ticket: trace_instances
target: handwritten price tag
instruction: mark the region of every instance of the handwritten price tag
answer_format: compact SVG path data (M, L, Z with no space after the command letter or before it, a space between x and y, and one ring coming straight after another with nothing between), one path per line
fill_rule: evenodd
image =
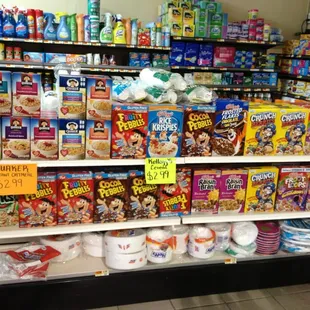
M146 183L149 184L172 184L176 183L176 159L174 158L147 158L145 164L145 169Z
M0 195L8 195L35 194L37 190L37 164L0 164Z

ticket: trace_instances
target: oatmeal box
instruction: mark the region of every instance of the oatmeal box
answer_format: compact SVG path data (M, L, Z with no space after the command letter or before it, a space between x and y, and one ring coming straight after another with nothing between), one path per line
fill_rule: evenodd
M149 124L148 128L147 147L147 157L180 157L182 149L182 139L183 117L183 107L178 105L162 105L150 105L149 108L148 120Z
M123 222L127 220L127 211L129 210L128 195L128 173L109 173L99 172L94 174L95 188L94 219L94 223L119 222Z
M0 196L0 227L16 226L18 223L18 196L12 195L6 195L4 196Z
M22 228L38 227L49 226L53 226L57 225L57 194L56 177L56 173L52 172L39 172L38 175L37 190L36 194L19 195L18 204L19 202L19 226Z
M85 120L70 120L61 119L59 122L59 160L76 160L85 158Z
M12 159L12 160L21 159L25 160L30 159L30 118L16 117L3 117L2 120L2 158L7 160Z
M248 108L248 102L243 101L239 100L223 99L218 99L216 102L216 111L214 131L214 136L211 140L212 152L212 156L242 156L244 151L244 146L246 131L246 124Z
M58 201L57 205L58 217L58 225L69 224L77 224L92 223L94 210L93 204L94 198L94 188L93 175L91 171L82 171L78 172L61 172L57 174Z
M10 116L12 111L12 91L11 84L12 86L11 76L11 72L7 71L0 71L0 116Z
M211 156L212 151L211 148L211 139L213 136L214 131L215 113L215 107L213 106L203 105L197 106L189 105L184 107L184 116L183 135L182 152L182 156L186 157L190 157Z
M221 172L221 177L219 193L219 209L214 213L244 213L245 199L246 192L247 188L248 171L243 169L230 169L224 170L224 168Z
M148 106L140 104L120 104L115 103L112 107L112 136L111 159L122 159L131 158L142 159L146 157L146 139L148 128Z
M13 108L12 112L13 116L28 116L39 117L40 113L41 105L41 90L42 86L41 79L41 74L29 73L12 73L12 81L13 103Z
M279 168L271 166L270 167L266 167L248 168L248 174L247 193L246 197L245 212L273 212L274 210L275 201L277 188Z
M199 212L217 213L218 207L219 197L219 193L221 174L221 170L194 170L193 176L192 193L192 213Z

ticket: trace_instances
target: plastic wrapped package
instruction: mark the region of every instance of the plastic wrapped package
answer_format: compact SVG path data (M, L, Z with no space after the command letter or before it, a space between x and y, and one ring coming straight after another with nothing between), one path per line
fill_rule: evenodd
M189 85L191 86L188 86L184 94L184 97L185 101L192 103L206 103L210 104L211 103L217 99L217 97L215 93L204 86L193 85Z
M140 76L141 81L148 87L156 87L162 89L168 90L168 89L172 88L173 84L171 80L170 79L172 75L172 73L164 70L162 69L150 68L146 68L141 71Z
M147 95L140 81L132 81L125 79L127 80L113 80L112 93L112 99L116 101L123 102L139 102L145 99Z
M250 222L241 222L237 223L233 223L232 226L232 239L239 245L243 246L247 246L251 244L256 241L258 234L258 229L256 225L254 223Z
M178 91L185 91L187 87L187 84L185 80L182 76L181 74L177 73L172 73L170 80L172 83L173 88Z
M167 231L171 232L171 233L173 237L173 254L181 255L187 252L187 248L189 236L189 230L188 226L184 225L178 225L174 226L171 226L163 228Z
M82 236L82 242L84 251L87 255L95 257L105 257L105 251L104 234L99 232L97 233L83 233Z
M289 221L285 221L283 225L281 225L281 235L283 239L288 240L292 240L304 242L302 241L309 241L310 243L310 229L300 228L295 227L291 226Z
M232 242L229 243L229 247L226 249L226 253L230 255L231 256L238 258L244 258L252 256L256 251L257 247L256 243L252 243L246 246L241 246L232 241Z
M225 251L229 246L229 244L231 236L231 224L227 223L215 223L213 224L209 224L208 227L214 231L216 235L215 248L218 251Z
M146 94L146 99L148 102L155 103L167 103L176 104L181 101L183 97L183 93L170 89L169 90L165 90L155 87L148 87L145 89L147 96Z
M280 248L282 250L291 253L310 253L310 242L303 242L291 240L283 239L281 239Z

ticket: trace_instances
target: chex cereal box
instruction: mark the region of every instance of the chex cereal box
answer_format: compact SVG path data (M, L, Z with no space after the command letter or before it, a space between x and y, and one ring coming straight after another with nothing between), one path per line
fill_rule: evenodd
M54 160L58 159L58 120L54 119L42 118L31 118L31 159L38 160Z
M81 171L79 172L59 172L57 175L58 199L57 209L58 211L58 224L62 225L65 224L71 224L92 223L94 210L93 204L94 198L94 190L93 175L91 171Z
M247 128L245 144L244 155L247 156L253 156L275 155L275 148L277 128L277 124L276 124L278 109L269 107L267 108L250 108L248 115Z
M94 223L117 222L122 222L127 220L127 211L129 210L128 195L128 173L109 173L99 172L94 174L95 188L95 200L94 219Z
M82 76L68 75L59 75L59 98L60 102L59 111L59 119L85 119L86 113L86 77Z
M4 196L0 196L0 227L15 226L17 225L19 220L18 213L18 196L12 195L6 195Z
M213 136L214 131L215 113L215 106L202 105L198 106L193 105L184 106L184 114L183 137L182 152L182 156L194 157L205 156L211 156L211 140Z
M112 109L112 136L111 159L122 159L131 158L142 159L146 157L146 140L148 128L148 108L146 105L138 104L113 104Z
M29 73L12 73L12 83L13 101L13 105L12 116L32 116L37 117L40 115L41 103L41 74Z
M245 208L245 212L273 212L274 210L275 201L277 188L279 168L271 166L270 167L266 167L248 168L248 180L246 200Z
M11 72L7 71L0 71L0 116L9 116L11 115L12 107L12 91L11 84L12 86L11 77Z
M149 108L148 120L149 128L148 126L147 149L147 157L180 157L181 153L182 145L183 112L183 107L176 105L150 105Z
M191 206L191 168L177 168L177 182L174 184L159 185L159 199L160 217L171 216L186 215L190 214Z
M217 212L218 208L219 197L219 193L221 174L221 170L194 170L193 176L192 193L192 206L191 213L200 212L207 212L212 214Z
M12 160L21 159L25 160L30 159L30 118L16 117L3 117L2 120L2 158L7 160L12 159Z
M248 108L248 102L243 101L239 100L223 99L218 99L216 102L216 114L215 121L214 136L211 140L212 150L212 156L239 156L243 155L244 149L244 145L246 133L246 124Z
M52 172L39 172L38 175L37 190L36 194L19 195L18 204L19 202L19 226L22 228L38 227L47 226L52 226L57 225L57 194L56 177L56 173Z

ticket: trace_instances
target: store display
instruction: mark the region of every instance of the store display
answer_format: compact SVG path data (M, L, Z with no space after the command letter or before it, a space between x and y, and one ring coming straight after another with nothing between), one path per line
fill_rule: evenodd
M85 254L89 255L93 257L105 257L105 253L104 234L102 233L83 233L82 236L82 244Z

